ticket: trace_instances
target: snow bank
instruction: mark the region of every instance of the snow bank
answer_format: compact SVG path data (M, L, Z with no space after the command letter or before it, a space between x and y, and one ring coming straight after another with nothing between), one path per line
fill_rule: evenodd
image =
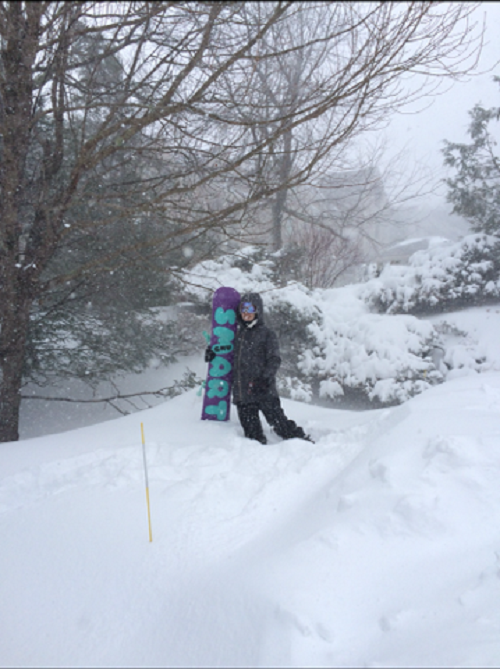
M315 436L316 444L295 440L281 442L271 433L268 447L244 439L236 419L224 424L199 420L202 399L193 391L139 414L59 435L0 445L0 627L0 666L10 667L43 666L316 667L347 666L497 666L500 655L499 571L500 459L497 446L500 416L500 374L492 372L460 378L440 385L398 407L367 412L346 412L285 401L286 412ZM149 543L139 421L144 422L149 473L153 542Z

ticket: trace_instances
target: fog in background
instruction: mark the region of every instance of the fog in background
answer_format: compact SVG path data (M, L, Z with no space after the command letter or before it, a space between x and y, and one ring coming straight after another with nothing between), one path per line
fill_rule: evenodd
M398 181L396 188L408 187L408 194L421 190L421 195L401 203L397 219L405 223L404 229L398 225L394 228L394 240L437 234L455 241L470 230L465 220L451 213L451 206L446 201L446 185L443 180L449 175L449 168L444 167L442 151L445 141L469 143L467 131L470 120L468 112L478 103L486 107L500 106L500 87L493 80L494 75L500 75L500 2L483 2L475 13L476 22L485 24L484 43L475 73L458 81L437 82L439 93L413 103L388 119L387 127L376 136L383 151L382 165L391 172L390 165L394 165L392 177ZM391 173L384 183L385 188L391 190ZM415 87L419 85L418 78L414 78Z

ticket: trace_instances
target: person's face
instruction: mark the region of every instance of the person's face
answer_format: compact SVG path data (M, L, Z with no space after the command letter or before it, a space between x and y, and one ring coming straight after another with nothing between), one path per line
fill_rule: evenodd
M243 321L248 322L253 321L256 316L256 309L254 305L248 302L243 302L240 307L240 311Z

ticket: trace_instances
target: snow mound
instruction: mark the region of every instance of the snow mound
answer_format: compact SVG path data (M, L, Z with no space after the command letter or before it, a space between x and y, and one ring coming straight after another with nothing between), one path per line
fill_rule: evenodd
M497 666L500 655L500 544L498 538L500 503L498 437L500 418L500 374L491 372L458 378L411 399L402 406L367 412L338 411L284 400L285 411L315 437L315 445L297 439L284 443L271 434L268 447L244 439L234 415L227 424L200 420L201 400L194 390L142 413L70 432L0 446L0 529L2 540L0 555L0 665L8 667L43 666L291 666ZM149 477L153 542L149 543L140 423L144 424Z

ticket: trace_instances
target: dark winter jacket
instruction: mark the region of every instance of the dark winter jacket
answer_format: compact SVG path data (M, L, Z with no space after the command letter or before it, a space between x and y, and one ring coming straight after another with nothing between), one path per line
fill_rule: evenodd
M267 396L278 396L276 385L276 375L281 363L278 339L275 333L265 325L263 303L259 293L247 293L241 297L241 302L251 302L257 309L257 319L249 323L244 322L238 310L238 330L235 340L234 357L233 400L235 404L257 402L263 400Z

